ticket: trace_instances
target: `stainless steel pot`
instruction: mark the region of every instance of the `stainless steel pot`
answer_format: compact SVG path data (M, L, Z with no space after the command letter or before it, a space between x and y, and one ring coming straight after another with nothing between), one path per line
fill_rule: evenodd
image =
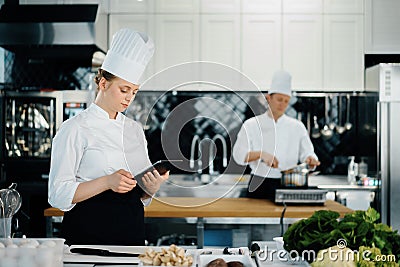
M308 186L308 178L310 170L307 164L303 163L301 164L289 169L281 171L282 176L281 177L281 185L284 187L289 187L294 188L298 187L303 188Z

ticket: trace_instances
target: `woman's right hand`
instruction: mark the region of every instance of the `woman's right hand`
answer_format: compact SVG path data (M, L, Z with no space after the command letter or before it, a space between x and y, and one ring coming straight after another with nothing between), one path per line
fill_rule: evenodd
M263 162L269 166L271 166L273 168L278 168L278 165L279 163L275 156L266 152L262 152L260 157Z
M136 186L137 182L137 181L133 179L133 175L129 172L125 170L121 169L117 171L110 175L108 175L108 187L113 191L119 193L126 193L130 191Z

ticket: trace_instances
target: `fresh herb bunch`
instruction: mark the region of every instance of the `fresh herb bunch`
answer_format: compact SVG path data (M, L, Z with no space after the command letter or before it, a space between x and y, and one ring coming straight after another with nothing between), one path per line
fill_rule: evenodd
M400 258L400 236L397 230L393 231L391 227L381 223L376 223L380 217L379 213L374 208L370 208L366 211L355 211L345 215L343 219L339 221L339 212L322 210L316 212L309 218L298 221L290 226L283 236L284 242L284 248L288 251L296 250L300 255L305 250L311 250L317 252L322 249L326 249L335 245L339 239L344 239L347 243L347 247L353 250L358 250L359 246L376 247L380 249L383 255L395 255L398 261Z

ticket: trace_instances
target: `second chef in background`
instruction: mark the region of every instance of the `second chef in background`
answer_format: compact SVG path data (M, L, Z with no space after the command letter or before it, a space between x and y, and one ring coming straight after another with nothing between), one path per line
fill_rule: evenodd
M65 211L62 226L62 234L67 244L122 245L145 245L144 206L149 204L151 197L159 188L162 182L168 178L168 173L162 176L157 171L149 172L142 177L133 177L133 173L138 173L151 165L148 155L147 144L143 130L140 124L128 118L122 113L133 100L139 88L139 80L154 52L154 45L151 39L145 34L128 29L121 29L114 36L104 61L96 77L98 92L95 101L85 110L64 122L53 140L49 181L49 202L52 206ZM137 181L142 182L142 188L137 185Z
M236 162L241 165L249 165L251 169L252 179L250 183L255 179L257 185L260 185L254 190L249 190L248 197L259 198L275 199L275 189L279 187L281 183L281 171L291 168L301 162L306 162L312 168L320 164L307 131L303 123L295 119L285 115L291 96L291 75L283 69L274 73L272 80L270 89L265 97L268 103L269 108L265 113L249 119L245 121L240 130L233 148L233 157Z

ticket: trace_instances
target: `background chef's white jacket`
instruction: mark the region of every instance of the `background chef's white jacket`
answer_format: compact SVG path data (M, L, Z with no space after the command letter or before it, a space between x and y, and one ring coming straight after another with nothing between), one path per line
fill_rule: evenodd
M288 169L297 165L299 161L304 162L308 156L312 156L318 160L307 131L303 123L284 114L276 122L266 113L262 114L246 120L239 132L232 152L234 160L241 165L249 164L252 174L264 177L277 178L281 177L280 171ZM246 155L251 151L263 151L275 155L279 163L277 168L271 168L261 160L257 160L249 163L245 162Z
M98 178L102 176L109 175L120 169L125 169L133 174L138 173L151 165L148 155L147 144L144 133L140 125L136 122L128 118L119 112L115 120L109 118L108 113L97 105L93 103L90 107L62 124L53 141L51 159L51 165L49 177L48 190L49 203L53 206L65 211L71 210L76 204L71 204L76 190L80 183Z

